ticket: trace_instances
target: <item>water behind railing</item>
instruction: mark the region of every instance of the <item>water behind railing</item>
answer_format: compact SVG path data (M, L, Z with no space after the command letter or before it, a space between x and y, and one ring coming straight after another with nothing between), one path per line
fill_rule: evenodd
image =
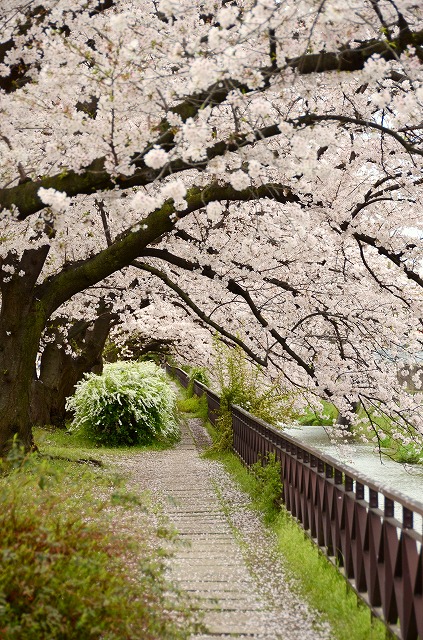
M392 489L400 492L410 498L423 502L423 465L419 464L398 463L391 459L385 454L380 455L371 443L354 443L348 444L337 442L331 439L324 427L312 425L306 426L280 425L281 431L297 439L305 445L313 447L324 453L338 459L340 463L351 466L370 477L375 481L388 486ZM414 514L414 529L418 532L423 534L423 518L418 514ZM402 507L395 501L395 517L401 521L402 517ZM368 490L365 486L365 501L369 500Z

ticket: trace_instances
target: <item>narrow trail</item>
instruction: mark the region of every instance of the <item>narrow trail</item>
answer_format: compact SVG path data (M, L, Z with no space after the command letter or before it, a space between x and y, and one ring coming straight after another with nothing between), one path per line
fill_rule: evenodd
M199 420L192 419L181 426L182 439L173 450L141 453L112 460L115 465L129 475L131 490L149 490L161 505L170 522L179 531L172 545L173 554L169 564L169 578L191 595L202 616L207 631L191 636L191 640L218 640L226 638L247 638L261 640L329 640L331 636L329 627L320 621L317 613L311 610L295 593L285 577L282 563L273 550L274 542L257 515L248 508L248 497L237 488L220 463L203 459L199 454L202 447L208 443L208 437Z

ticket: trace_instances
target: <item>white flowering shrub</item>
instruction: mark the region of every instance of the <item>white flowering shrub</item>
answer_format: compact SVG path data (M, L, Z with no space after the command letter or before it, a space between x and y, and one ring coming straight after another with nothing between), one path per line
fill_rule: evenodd
M67 409L73 411L75 415L70 430L82 432L97 444L111 446L126 446L151 443L154 439L172 441L178 438L179 432L175 417L176 395L167 382L166 374L155 363L126 361L106 364L102 375L86 374L84 379L77 384L75 394L67 400Z

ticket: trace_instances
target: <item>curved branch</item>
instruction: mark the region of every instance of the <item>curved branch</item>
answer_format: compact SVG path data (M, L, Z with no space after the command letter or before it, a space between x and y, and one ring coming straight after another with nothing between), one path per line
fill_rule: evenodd
M407 267L405 263L400 260L403 254L392 251L378 244L377 239L362 233L355 232L351 235L359 242L362 242L375 248L379 254L384 256L387 258L397 266L402 268L408 279L413 281L423 288L423 278L418 273Z
M351 212L350 219L345 221L340 224L340 229L343 231L347 231L352 222L362 210L378 202L385 201L393 201L392 197L385 196L386 193L390 194L400 189L401 187L397 182L373 193L371 188L365 195L363 201L355 205L355 206ZM390 180L397 180L401 178L401 173L392 176L390 175L386 176L378 180L373 186L373 188L378 188ZM412 181L412 186L416 187L423 183L423 179L421 178Z
M157 277L168 287L173 290L198 317L206 324L214 329L234 343L241 347L250 358L261 366L267 366L267 359L261 358L256 354L241 340L236 336L230 333L214 321L201 310L182 289L160 270L150 265L134 260L130 265L147 272Z
M324 114L320 114L311 113L288 121L295 126L312 126L318 122L331 121L336 121L345 124L352 124L380 131L385 134L394 138L399 144L405 148L408 153L423 156L423 150L417 148L413 145L409 143L397 132L384 126L372 121L347 116Z
M250 135L246 134L233 137L226 141L221 141L207 149L207 159L201 162L189 163L179 159L169 163L160 170L155 170L145 165L143 158L148 149L134 156L132 162L137 168L132 176L113 176L104 169L105 161L104 157L96 159L80 173L69 171L35 181L26 181L12 187L0 189L0 210L16 207L19 212L19 219L23 219L43 209L45 205L37 195L40 188L52 188L62 192L71 197L82 194L90 194L98 191L113 189L117 186L124 190L137 186L144 186L166 176L193 168L201 169L205 167L208 161L229 151L233 151L257 141L278 135L281 131L276 124L255 131ZM397 132L377 123L347 116L308 114L288 121L295 126L312 126L318 122L333 121L372 128L392 137L411 154L423 155L423 151L410 144ZM168 150L174 147L174 133L167 132L155 142ZM299 200L294 198L291 202Z
M46 206L37 195L40 188L51 188L64 193L69 197L85 194L91 194L100 191L113 189L117 186L122 189L127 189L138 186L144 186L162 178L190 169L203 169L211 159L224 154L252 144L259 140L270 138L280 133L278 125L271 125L257 130L249 134L233 136L226 141L221 141L206 150L206 160L199 162L186 162L180 159L174 160L161 169L153 169L146 165L143 158L152 145L140 153L135 154L131 163L138 168L129 176L120 175L116 176L111 175L105 168L105 157L97 158L84 168L82 173L70 170L34 181L28 180L12 187L0 189L0 210L15 207L19 210L18 219L23 219L41 210ZM153 144L158 144L170 151L174 146L174 137L173 133L169 136L162 136Z
M175 254L165 249L160 249L148 247L141 252L139 257L148 257L157 258L165 261L168 263L181 268L187 271L199 271L203 275L213 280L219 274L208 265L201 266L199 262L190 261Z
M376 274L367 261L364 254L363 245L357 238L355 238L358 245L361 259L366 269L381 288L387 291L402 302L408 307L411 307L410 303L403 297L393 291L394 285L388 285L382 282L380 278ZM394 287L399 290L399 287Z
M378 55L386 61L395 60L410 46L421 47L423 43L423 30L414 32L403 30L398 37L391 40L379 40L375 39L361 42L360 46L352 49L348 43L340 47L339 51L331 52L322 51L316 54L308 54L293 58L287 60L287 66L293 69L298 73L303 74L321 73L333 71L358 71L363 69L365 64L372 56Z
M313 378L315 378L314 369L309 365L287 344L287 340L280 335L274 328L269 329L269 325L253 301L249 293L242 288L234 279L229 279L227 286L228 291L243 298L262 327L267 329L272 336L282 347L289 356ZM200 265L175 255L166 250L146 248L140 255L144 257L154 257L162 259L169 263L186 270L193 271L199 269ZM212 269L205 267L201 274L212 279L217 275ZM285 283L277 280L277 286L286 285L283 288L291 292L295 290Z
M141 252L140 257L151 257L161 259L173 265L192 272L197 270L202 275L211 279L221 276L208 265L202 265L198 262L190 261L170 252L166 249L149 248ZM278 287L293 294L294 297L300 295L300 291L288 283L277 278L263 277L263 281Z
M269 324L262 315L254 303L249 293L233 280L230 280L228 284L228 290L235 294L243 298L248 305L254 316L258 321L262 327L267 329L272 336L282 347L285 352L289 354L292 359L302 368L303 368L310 377L314 379L315 375L314 368L303 360L287 343L286 338L282 337L276 329L270 328Z
M177 211L173 202L169 200L141 221L139 231L128 229L109 246L88 259L70 264L61 272L49 278L42 284L37 287L37 298L41 300L50 314L73 295L91 286L124 267L141 255L148 245L160 239L162 235L172 230L177 220L205 207L209 202L221 200L232 201L248 201L270 197L282 203L290 201L295 196L286 190L285 186L271 183L257 188L249 188L239 192L228 184L220 185L213 183L202 188L192 187L186 194L187 208L182 211Z

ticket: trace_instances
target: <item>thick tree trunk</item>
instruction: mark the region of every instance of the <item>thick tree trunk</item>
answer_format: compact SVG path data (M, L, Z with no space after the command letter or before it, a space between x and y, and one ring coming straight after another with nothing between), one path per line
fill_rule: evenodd
M70 331L69 335L78 351L76 356L66 352L63 337L57 327L53 327L54 341L47 344L43 352L41 360L40 376L38 380L34 381L31 406L32 423L42 425L49 424L60 427L64 426L66 418L66 412L65 405L67 397L73 394L75 385L82 378L84 373L102 373L102 353L104 345L115 317L110 313L106 312L99 316L92 325L86 322L76 322Z
M11 446L14 436L28 450L34 446L30 419L31 386L34 372L34 365L41 335L46 322L45 309L33 295L34 286L38 275L41 270L48 252L48 248L44 247L37 250L26 251L20 262L21 275L17 274L2 283L2 303L0 317L0 456L5 454Z
M30 417L31 383L33 376L33 370L43 324L27 317L23 327L9 335L4 323L0 322L0 335L3 339L0 354L0 373L1 377L0 394L0 456L9 448L16 433L19 441L27 450L33 447Z

